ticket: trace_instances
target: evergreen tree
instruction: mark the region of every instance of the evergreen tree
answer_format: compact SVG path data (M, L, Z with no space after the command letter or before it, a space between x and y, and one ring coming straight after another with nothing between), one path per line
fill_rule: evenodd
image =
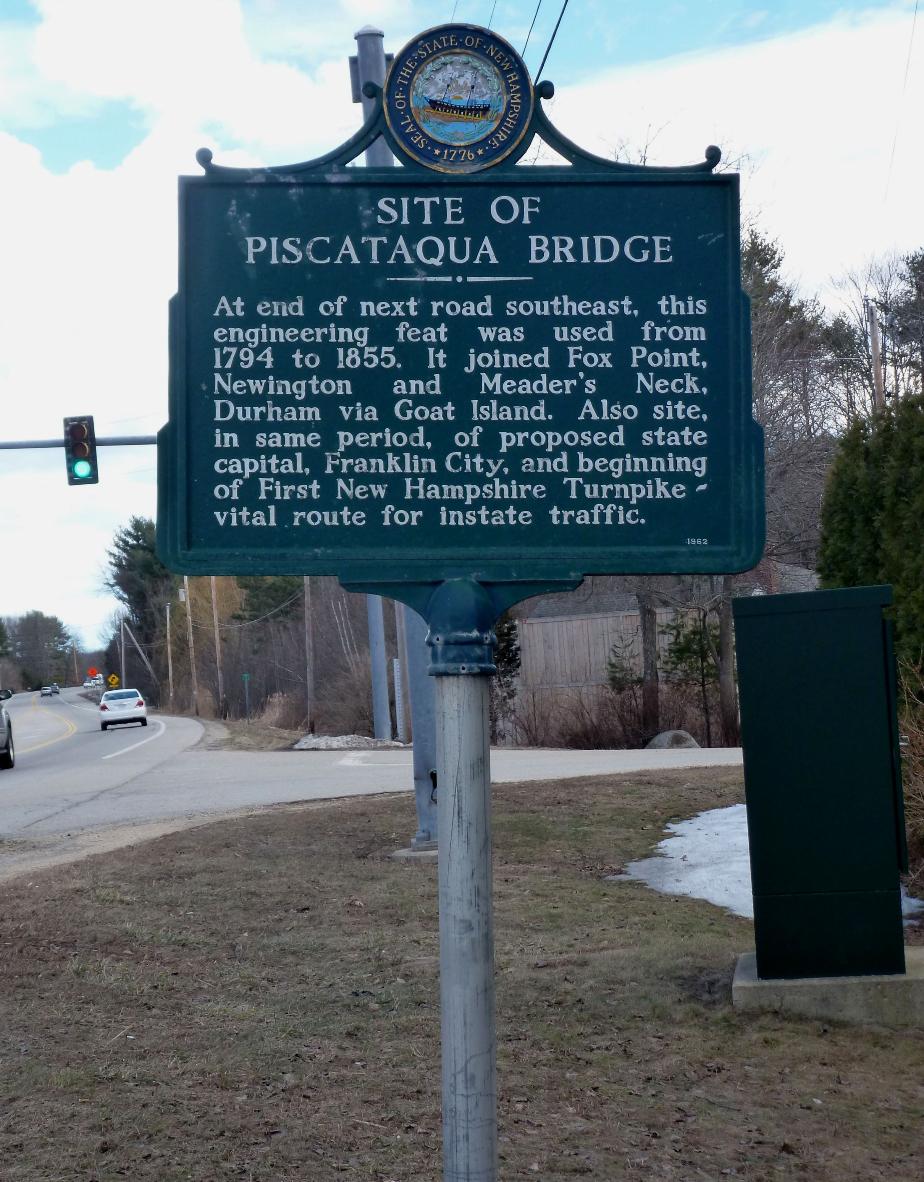
M827 486L822 519L822 536L819 571L824 587L872 585L885 582L893 585L898 656L918 668L924 661L924 395L909 398L867 420L857 422L843 435Z
M111 548L107 552L109 567L105 583L125 608L125 615L132 633L155 669L158 681L166 681L166 604L173 598L177 580L160 561L155 550L155 524L151 519L133 515L127 524L116 531ZM147 694L159 693L159 688L135 653L127 661L129 681ZM118 634L116 630L106 651L110 669L120 669L121 657L117 656ZM133 647L129 639L126 652L133 653Z
M10 641L13 656L23 670L23 679L27 685L36 686L53 682L65 682L67 663L73 642L68 630L59 617L46 615L39 611L31 611L12 622Z
M158 559L155 549L155 524L151 519L133 515L127 525L118 529L114 537L111 549L107 551L109 566L106 585L126 608L131 626L141 642L149 643L162 638L164 623L164 606L173 595L176 579Z
M894 414L880 424L879 434L883 441L883 453L875 476L882 488L879 527L882 579L892 584L895 598L895 619L901 654L906 661L918 667L924 663L924 399L918 397L900 402Z
M871 428L868 420L858 418L842 436L828 479L822 509L818 570L823 586L860 586L878 582L880 562L877 532L879 490L875 489L870 478L869 441Z

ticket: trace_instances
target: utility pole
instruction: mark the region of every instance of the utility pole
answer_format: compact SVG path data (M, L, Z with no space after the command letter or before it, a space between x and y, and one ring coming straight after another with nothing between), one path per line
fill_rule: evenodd
M192 693L192 701L194 713L198 718L199 712L198 683L196 665L193 630L193 625L191 615L191 602L188 576L183 575L187 622L188 644Z
M310 580L309 576L304 576L304 632L306 675L306 696L308 733L313 734L315 729L315 701L313 633L311 615L311 593ZM249 718L249 701L247 713Z
M885 404L884 383L882 365L880 335L876 307L872 299L865 300L867 318L869 322L874 389L874 404L877 409L883 408Z
M172 654L171 631L171 604L169 600L166 604L166 641L168 672L168 697L169 707L172 713L174 705L174 688Z
M413 730L410 713L409 676L408 672L405 618L405 606L396 600L394 606L396 634L397 662L395 666L395 690L397 733L398 740L404 744L412 739ZM398 708L399 696L404 708L399 713Z
M392 737L391 719L389 705L387 667L385 645L383 607L382 598L376 595L367 595L367 611L368 635L372 676L373 718L374 738L389 741Z
M223 717L225 713L225 698L221 654L218 609L215 576L210 576L210 582L213 622L216 669L217 679L218 706L219 716Z
M415 799L418 828L411 843L413 849L431 849L437 846L438 821L436 771L437 766L436 731L435 678L429 677L428 666L427 624L418 613L402 605L405 627L409 695L408 703L412 724L413 746L412 752Z
M121 684L124 689L126 682L126 660L125 637L125 623L124 618L120 621L121 676Z
M393 682L397 737L399 742L407 743L407 725L404 692L400 657L392 659Z

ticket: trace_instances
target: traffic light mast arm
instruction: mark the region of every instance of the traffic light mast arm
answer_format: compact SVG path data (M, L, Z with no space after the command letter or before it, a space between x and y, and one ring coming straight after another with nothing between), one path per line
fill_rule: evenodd
M96 439L96 447L109 446L156 445L157 439L156 435L139 435L137 436L122 436L100 437ZM47 440L22 440L0 441L0 450L16 450L29 449L60 448L66 446L62 439L49 439Z

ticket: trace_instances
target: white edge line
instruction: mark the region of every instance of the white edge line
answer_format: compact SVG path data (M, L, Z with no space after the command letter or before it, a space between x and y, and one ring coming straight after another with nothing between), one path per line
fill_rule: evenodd
M154 725L160 728L157 734L149 736L143 740L102 757L103 760L110 759L119 756L135 749L161 736L165 730L165 724L158 720L154 720Z

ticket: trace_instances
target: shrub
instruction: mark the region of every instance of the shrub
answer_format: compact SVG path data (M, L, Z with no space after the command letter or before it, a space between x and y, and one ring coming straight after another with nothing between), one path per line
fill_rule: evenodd
M918 667L903 666L901 677L904 703L900 720L900 730L904 740L902 755L902 773L904 793L906 826L912 875L912 880L924 887L924 670Z

